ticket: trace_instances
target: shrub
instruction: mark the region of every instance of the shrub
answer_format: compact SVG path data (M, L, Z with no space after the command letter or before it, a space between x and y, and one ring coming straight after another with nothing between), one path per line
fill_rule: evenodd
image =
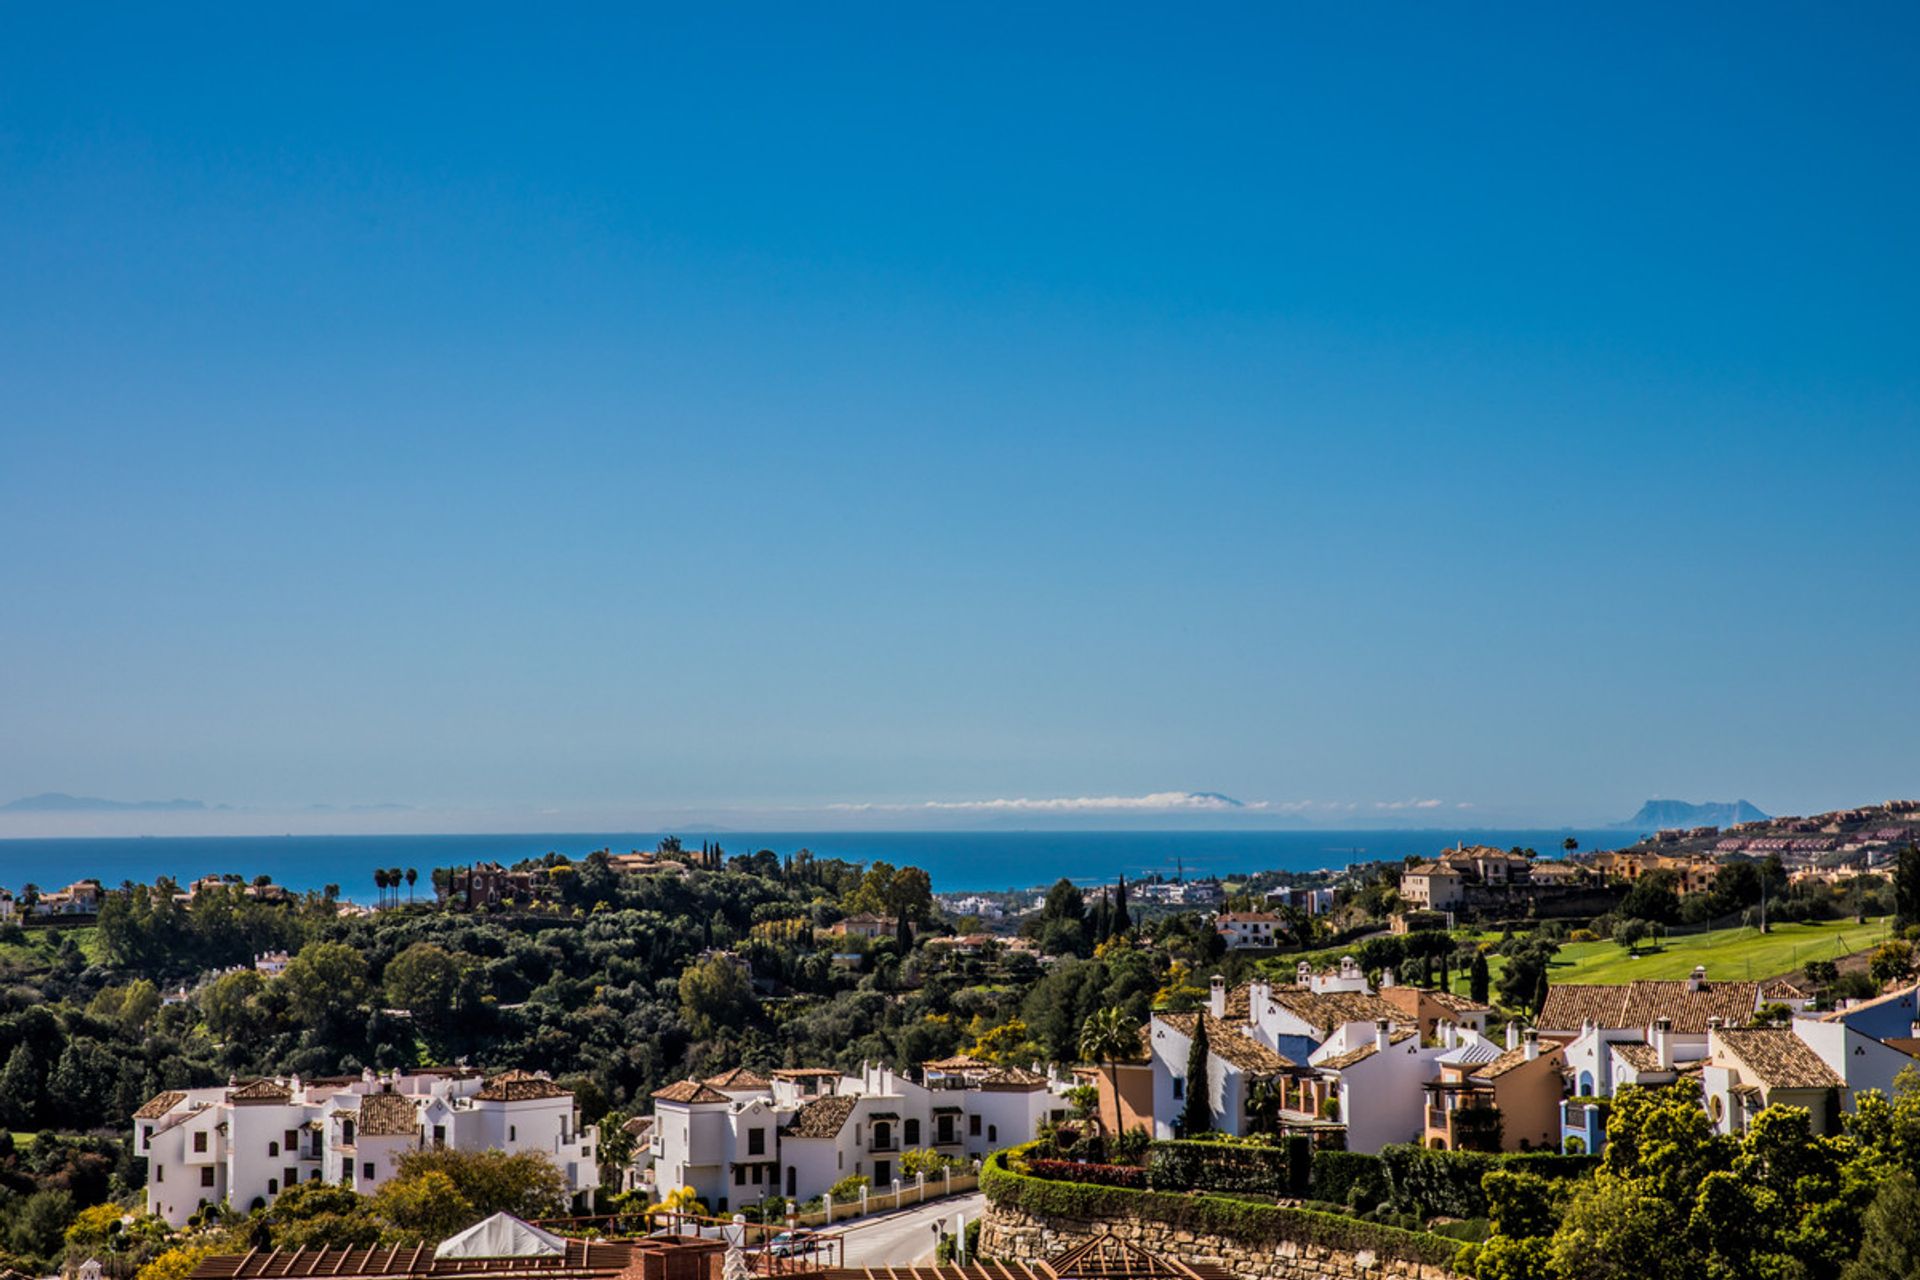
M1196 1140L1154 1141L1148 1152L1147 1185L1157 1190L1185 1191L1192 1190L1257 1194L1274 1198L1302 1196L1307 1188L1293 1185L1291 1152L1283 1148Z
M1315 1211L1207 1194L1186 1195L1042 1179L1009 1171L1007 1158L1020 1148L992 1154L983 1166L981 1188L988 1200L1041 1217L1152 1219L1168 1223L1177 1230L1205 1232L1256 1243L1287 1241L1353 1252L1369 1250L1378 1256L1445 1267L1458 1252L1457 1242L1420 1231L1407 1230Z
M1339 1151L1318 1151L1313 1154L1306 1198L1319 1201L1369 1208L1387 1198L1390 1191L1387 1172L1379 1156L1370 1154Z
M1596 1157L1560 1155L1550 1152L1511 1154L1432 1150L1409 1144L1384 1147L1379 1157L1385 1169L1392 1206L1398 1211L1434 1216L1469 1218L1489 1216L1489 1204L1482 1184L1485 1175L1496 1170L1534 1174L1549 1180L1578 1177L1594 1168Z
M1106 1186L1143 1188L1149 1185L1149 1170L1138 1166L1078 1162L1050 1159L1032 1159L1027 1162L1031 1176L1052 1180L1089 1183Z

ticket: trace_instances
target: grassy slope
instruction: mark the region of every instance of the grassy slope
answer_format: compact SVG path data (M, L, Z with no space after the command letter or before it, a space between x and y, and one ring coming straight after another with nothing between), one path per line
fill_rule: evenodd
M1641 950L1639 960L1630 959L1629 951L1610 941L1563 944L1549 976L1554 983L1619 983L1637 979L1671 979L1687 977L1696 965L1705 965L1709 979L1726 980L1758 979L1794 973L1812 960L1834 960L1875 946L1889 935L1891 917L1874 917L1863 925L1852 921L1777 925L1765 936L1756 928L1733 928L1666 939L1660 951ZM1490 956L1490 967L1497 982L1502 959Z

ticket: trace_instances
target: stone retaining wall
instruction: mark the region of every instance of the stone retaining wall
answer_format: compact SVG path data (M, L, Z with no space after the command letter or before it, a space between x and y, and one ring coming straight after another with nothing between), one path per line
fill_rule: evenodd
M1247 1280L1459 1280L1455 1273L1442 1267L1395 1259L1382 1259L1367 1251L1349 1253L1321 1246L1285 1241L1261 1244L1175 1228L1166 1222L1133 1218L1040 1218L1019 1209L989 1201L983 1214L979 1248L982 1258L1038 1263L1097 1237L1111 1235L1148 1251L1189 1262L1216 1264Z

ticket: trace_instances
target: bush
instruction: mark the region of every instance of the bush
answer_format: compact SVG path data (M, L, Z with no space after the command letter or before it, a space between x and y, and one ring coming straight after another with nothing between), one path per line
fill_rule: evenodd
M1149 1185L1149 1170L1138 1166L1077 1162L1052 1159L1038 1158L1027 1161L1027 1167L1032 1176L1051 1180L1084 1182L1107 1186L1143 1188Z
M1288 1241L1351 1252L1368 1250L1381 1257L1445 1267L1458 1252L1458 1243L1435 1235L1308 1210L1205 1194L1184 1195L1042 1179L1009 1171L1008 1156L1020 1156L1022 1148L990 1155L982 1169L981 1190L990 1201L1042 1217L1071 1218L1154 1219L1180 1230L1211 1233L1253 1243Z
M1293 1184L1291 1152L1285 1148L1234 1144L1200 1140L1155 1141L1149 1148L1146 1185L1158 1190L1183 1191L1193 1190L1256 1194L1274 1198L1303 1196L1307 1187Z
M1596 1157L1560 1155L1552 1152L1504 1154L1433 1150L1409 1144L1384 1147L1379 1157L1386 1171L1392 1206L1396 1211L1464 1219L1489 1216L1489 1204L1482 1185L1485 1175L1496 1170L1535 1174L1550 1181L1581 1176L1594 1168Z
M1387 1172L1378 1155L1339 1151L1318 1151L1313 1154L1306 1198L1342 1205L1351 1205L1363 1209L1370 1208L1388 1198L1390 1191Z

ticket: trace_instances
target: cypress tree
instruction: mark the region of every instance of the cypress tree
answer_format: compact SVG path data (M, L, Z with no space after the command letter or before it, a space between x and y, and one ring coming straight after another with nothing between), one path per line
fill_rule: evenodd
M911 951L913 939L912 928L906 913L903 909L897 916L897 940L900 951L903 955Z
M1475 954L1470 969L1470 999L1481 1004L1487 1004L1489 1000L1490 988L1489 968L1484 954Z
M1894 876L1895 928L1903 928L1920 922L1920 845L1911 842L1898 856Z
M1117 935L1122 935L1130 931L1131 925L1127 906L1124 874L1118 876L1112 922L1112 932Z
M1189 1137L1210 1131L1212 1127L1209 1073L1210 1050L1205 1014L1196 1014L1194 1032L1190 1042L1185 1091L1181 1120L1183 1135Z

